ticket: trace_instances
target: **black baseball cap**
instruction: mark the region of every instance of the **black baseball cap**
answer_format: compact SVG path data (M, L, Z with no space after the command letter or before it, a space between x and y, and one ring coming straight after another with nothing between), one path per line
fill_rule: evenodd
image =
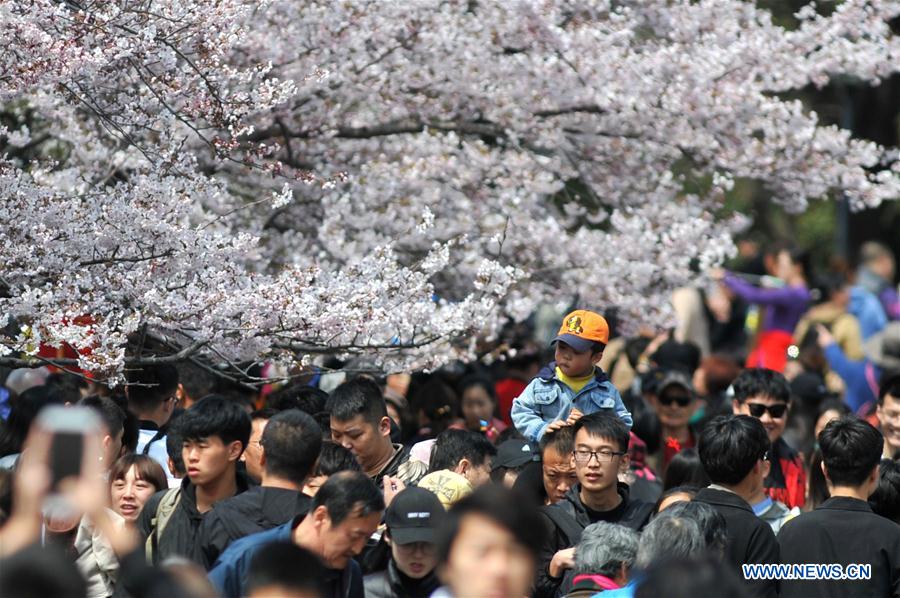
M424 542L431 543L435 542L436 530L445 515L445 510L437 496L428 490L417 487L408 487L396 495L387 510L385 516L385 523L389 530L392 541L402 545L417 542Z
M520 439L510 439L498 445L498 450L492 461L492 465L491 469L495 470L501 467L512 468L518 467L536 459L535 452L527 441Z

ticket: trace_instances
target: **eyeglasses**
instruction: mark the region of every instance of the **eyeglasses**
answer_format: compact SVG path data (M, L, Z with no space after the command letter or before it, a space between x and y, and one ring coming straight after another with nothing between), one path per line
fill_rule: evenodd
M598 463L604 463L611 462L615 456L621 456L625 454L625 452L618 452L605 449L598 451L594 451L579 449L572 452L577 463L585 464L590 462L591 458L596 457Z
M750 413L753 417L760 418L767 410L772 418L777 419L783 417L788 409L788 405L784 403L778 403L771 405L767 405L760 403L749 403L748 401L747 405Z
M692 402L692 397L680 395L681 396L667 396L663 395L663 396L658 397L658 401L665 406L671 406L673 403L677 403L681 407L686 407Z

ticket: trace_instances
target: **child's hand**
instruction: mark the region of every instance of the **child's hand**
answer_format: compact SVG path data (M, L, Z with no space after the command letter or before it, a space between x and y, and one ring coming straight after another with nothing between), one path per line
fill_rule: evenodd
M576 408L573 408L568 417L566 421L566 425L572 425L580 419L583 415L581 411Z
M554 432L570 424L565 420L557 420L550 423L545 429L545 433Z

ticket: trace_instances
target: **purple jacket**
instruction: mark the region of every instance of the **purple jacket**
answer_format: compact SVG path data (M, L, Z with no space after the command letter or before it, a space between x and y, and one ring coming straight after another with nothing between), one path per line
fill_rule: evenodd
M809 290L806 286L787 286L780 288L760 288L728 272L723 282L737 295L749 303L759 304L767 307L762 324L761 331L779 330L792 334L802 316L806 310L811 298Z

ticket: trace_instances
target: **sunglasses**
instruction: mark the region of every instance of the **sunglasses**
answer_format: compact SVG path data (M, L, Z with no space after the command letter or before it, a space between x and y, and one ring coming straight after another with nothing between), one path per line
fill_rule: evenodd
M666 395L658 397L658 401L665 406L670 406L674 403L677 403L681 407L686 407L692 402L692 397L688 396L664 396Z
M767 405L759 403L747 403L750 414L754 417L759 418L767 411L771 417L777 419L783 417L788 409L788 405L784 403L778 403L771 405Z

